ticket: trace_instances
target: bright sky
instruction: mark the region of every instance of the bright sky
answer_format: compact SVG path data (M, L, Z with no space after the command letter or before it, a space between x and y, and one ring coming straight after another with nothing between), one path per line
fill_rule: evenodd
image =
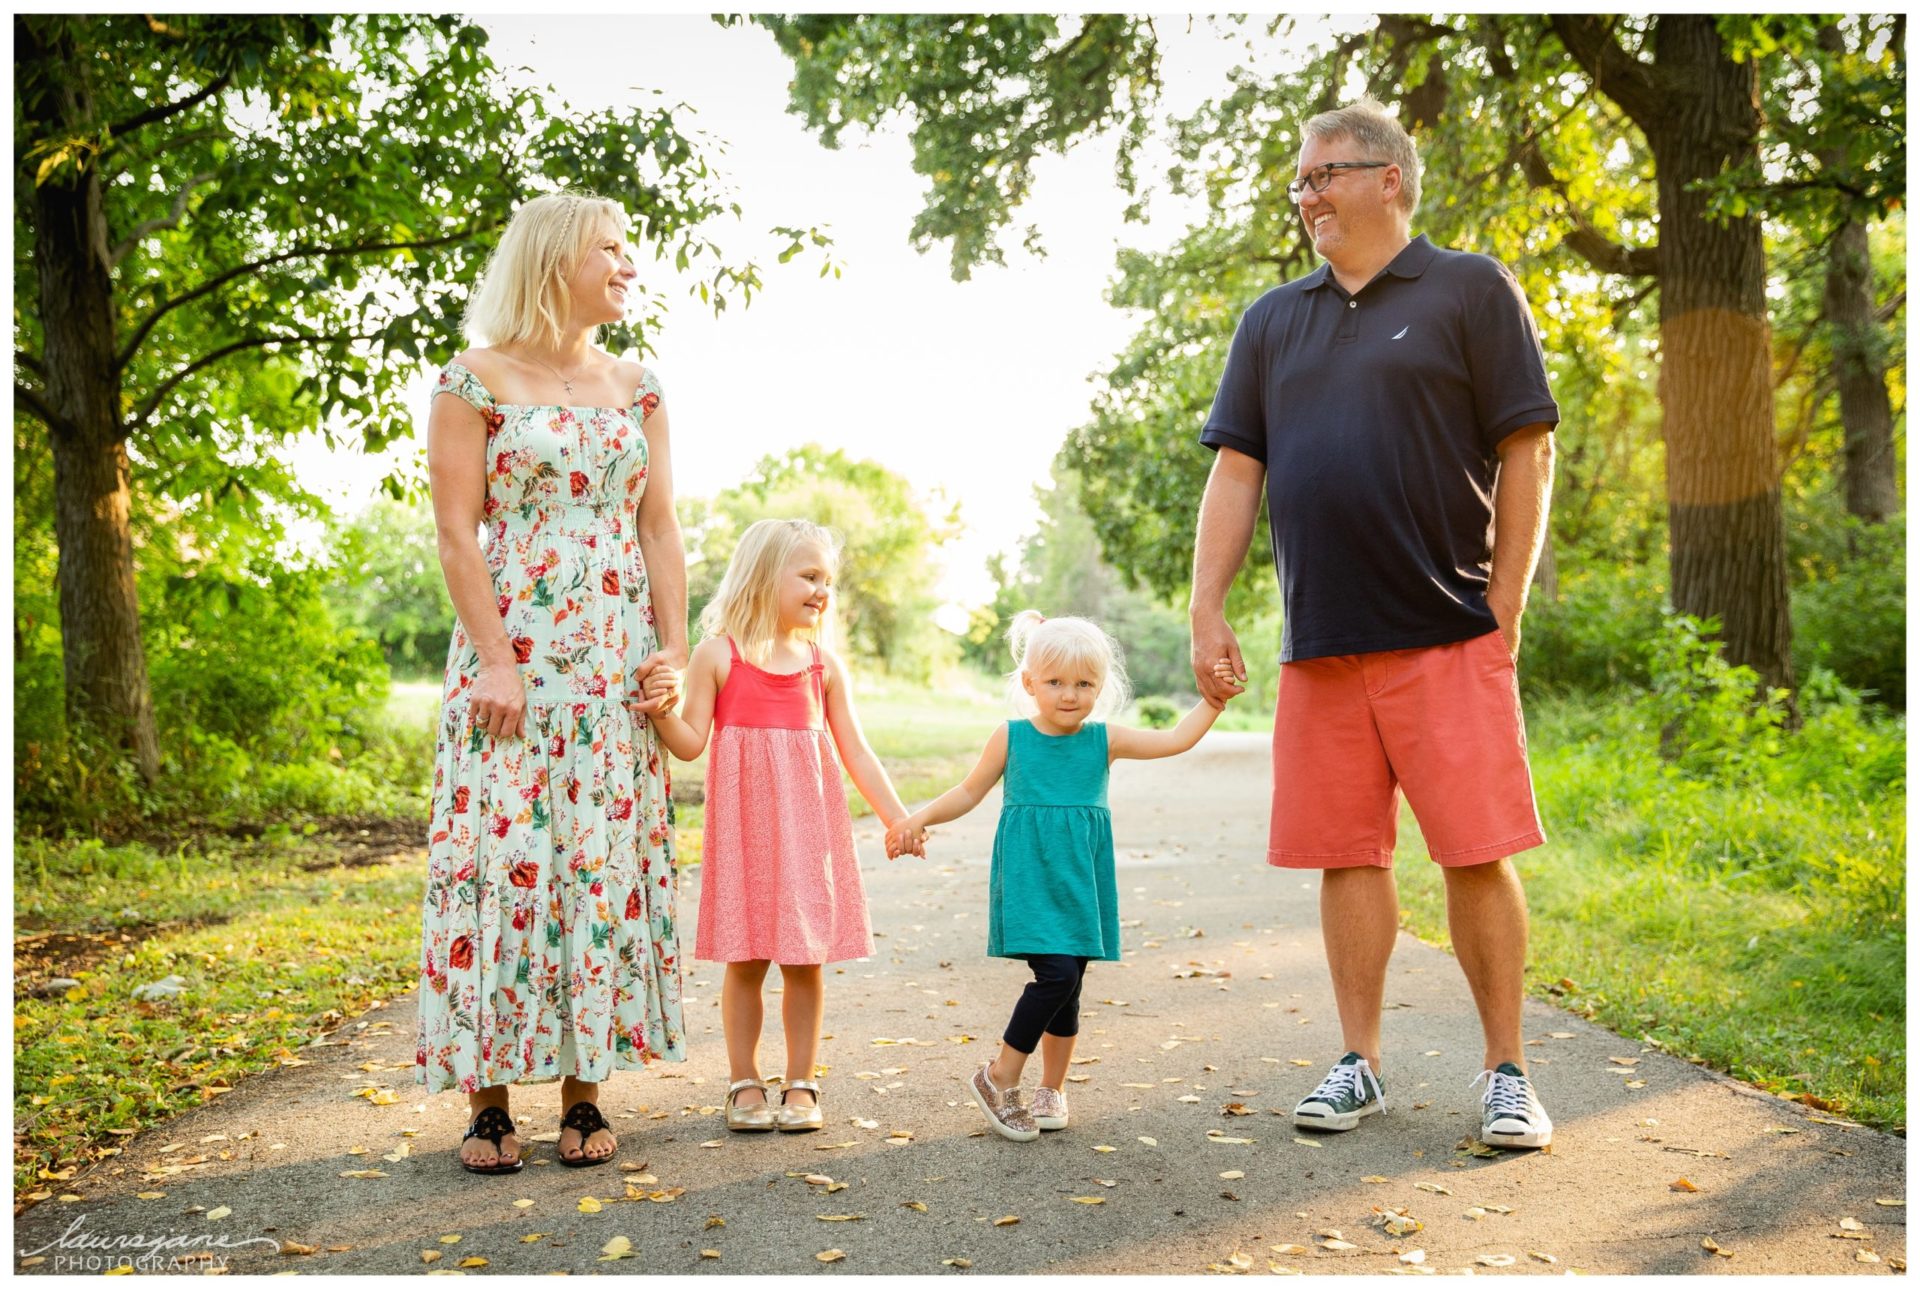
M748 309L734 304L719 318L658 276L648 281L673 301L653 359L673 414L675 486L680 496L710 496L743 479L758 458L810 440L876 461L907 477L928 500L957 499L966 534L946 548L941 592L951 603L974 604L991 598L987 556L1016 545L1039 518L1033 494L1068 432L1089 418L1090 377L1124 346L1136 323L1104 302L1118 247L1168 245L1194 212L1160 197L1145 228L1121 220L1125 200L1112 181L1113 140L1084 142L1065 158L1045 157L1016 226L1038 224L1048 255L1030 257L1010 238L1006 267L983 266L967 284L951 281L945 247L918 255L906 241L925 183L912 172L905 130L847 138L839 150L826 150L785 108L791 65L759 27L722 28L704 16L497 17L485 17L495 60L583 109L651 104L653 89L695 110L688 123L727 143L718 166L738 196L744 217L711 230L729 256L759 258L767 286ZM1205 20L1162 19L1166 106L1182 112L1225 87L1225 70L1246 53L1246 40L1225 41ZM349 510L371 498L388 461L326 451L303 445L298 459L316 485ZM827 227L845 274L820 280L817 252L779 266L773 224ZM423 452L427 378L423 372L414 440L395 447L405 457ZM1152 179L1164 169L1150 157L1139 173Z

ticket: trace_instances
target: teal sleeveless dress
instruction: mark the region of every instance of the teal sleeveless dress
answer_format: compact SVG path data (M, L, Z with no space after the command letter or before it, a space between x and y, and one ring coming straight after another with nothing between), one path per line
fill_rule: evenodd
M1107 796L1109 761L1106 724L1090 721L1072 736L1048 736L1027 720L1009 721L1002 806L992 851L988 955L1015 958L1039 954L1073 955L1090 959L1117 960L1121 957L1113 840Z

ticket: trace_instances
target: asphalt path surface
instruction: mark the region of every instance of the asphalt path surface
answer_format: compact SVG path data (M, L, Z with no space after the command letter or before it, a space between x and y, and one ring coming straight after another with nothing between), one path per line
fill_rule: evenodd
M1905 1142L1742 1086L1535 1000L1525 1007L1530 1071L1557 1128L1552 1150L1476 1156L1480 1032L1466 983L1450 955L1403 934L1390 969L1384 1065L1389 1110L1345 1135L1293 1129L1289 1112L1343 1052L1317 925L1317 877L1262 864L1268 760L1263 736L1216 732L1180 759L1116 765L1112 786L1125 959L1089 968L1068 1128L1022 1145L988 1134L963 1082L994 1050L1026 968L984 956L988 859L997 800L935 834L927 858L887 862L873 820L857 829L876 937L876 957L827 969L823 1132L729 1135L718 1110L727 1085L714 964L690 964L686 1010L690 1060L614 1076L601 1099L621 1141L613 1164L578 1170L557 1162L558 1084L515 1089L528 1165L516 1176L472 1177L455 1164L466 1099L455 1092L423 1097L414 1081L412 1001L373 1010L300 1053L306 1062L252 1078L202 1108L129 1141L124 1155L15 1219L16 1264L30 1273L94 1270L166 1241L188 1268L317 1273L501 1272L791 1274L1430 1272L1491 1274L1765 1272L1888 1274L1905 1268ZM763 1069L781 1069L777 998L769 998ZM698 896L698 869L683 876L680 908L690 929Z

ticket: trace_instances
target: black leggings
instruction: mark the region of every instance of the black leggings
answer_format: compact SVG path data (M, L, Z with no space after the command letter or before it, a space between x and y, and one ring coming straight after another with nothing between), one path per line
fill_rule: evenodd
M1035 976L1017 1002L1003 1040L1016 1050L1030 1056L1038 1045L1042 1032L1063 1038L1078 1035L1081 986L1089 959L1082 956L1050 955L1024 955Z

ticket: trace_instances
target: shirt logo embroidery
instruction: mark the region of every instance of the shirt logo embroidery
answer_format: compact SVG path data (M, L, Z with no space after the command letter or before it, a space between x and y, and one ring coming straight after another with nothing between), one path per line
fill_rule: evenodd
M1404 327L1390 338L1394 340L1397 340L1403 337L1407 334L1410 327Z

